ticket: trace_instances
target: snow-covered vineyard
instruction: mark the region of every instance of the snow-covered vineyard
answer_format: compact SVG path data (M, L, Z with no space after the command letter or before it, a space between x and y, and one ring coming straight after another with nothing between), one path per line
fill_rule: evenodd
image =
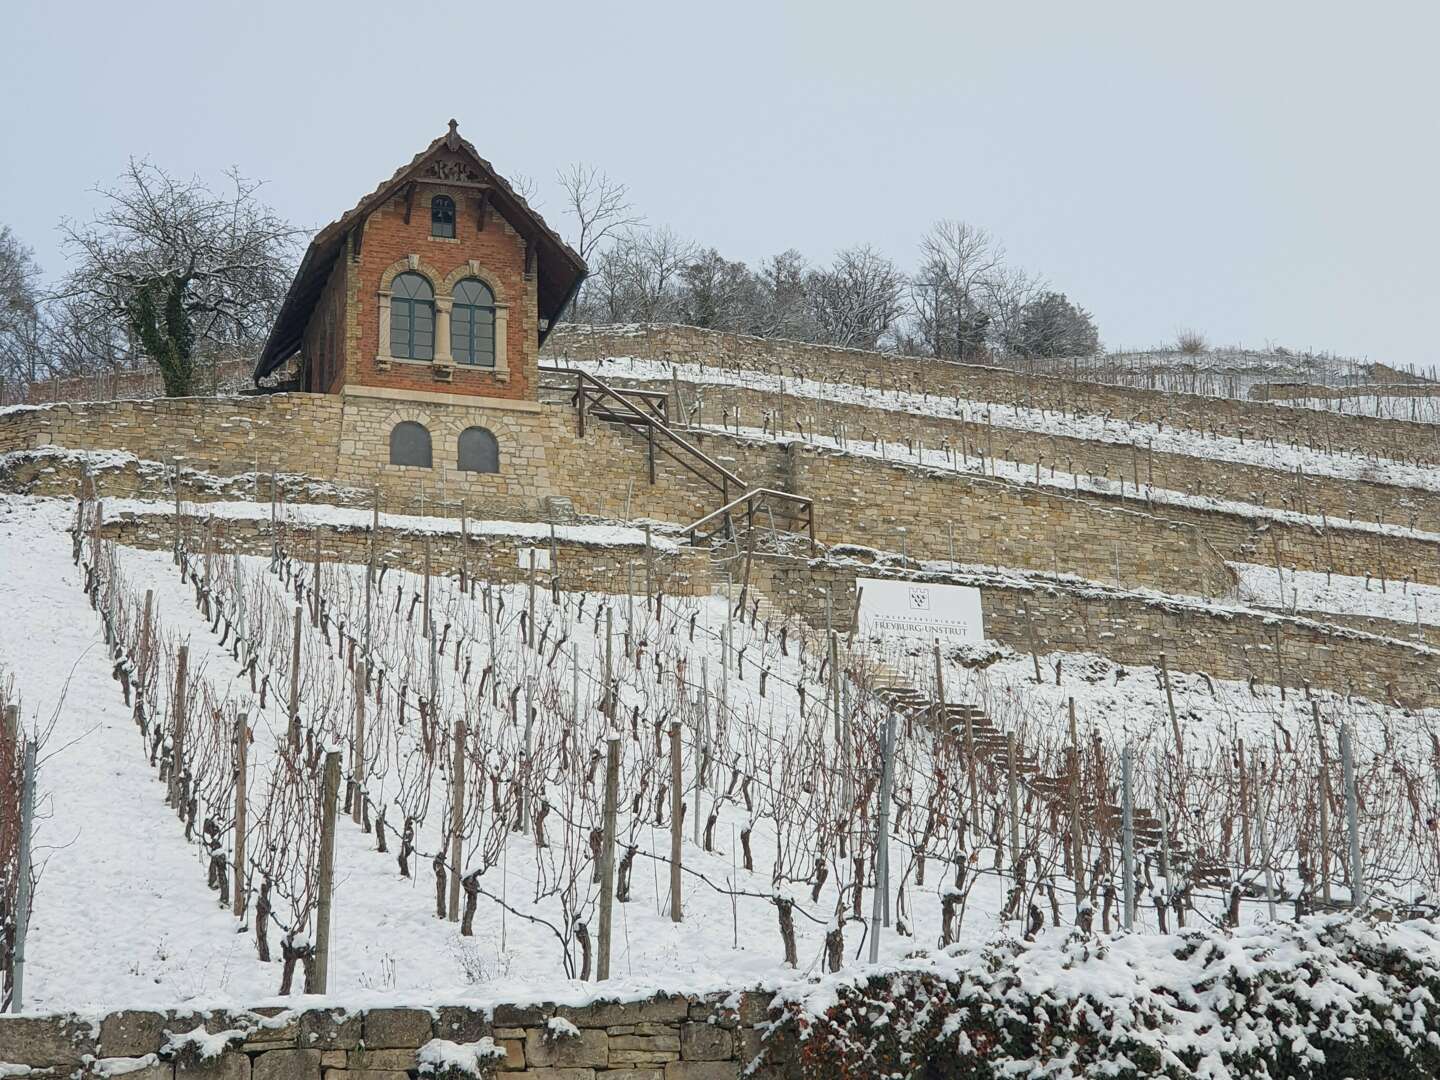
M7 550L29 553L8 587L5 667L10 693L43 726L47 782L28 994L38 1006L269 996L298 986L315 947L321 808L327 753L340 763L329 989L350 996L376 991L453 994L500 979L533 987L594 974L609 747L615 745L615 899L611 971L619 983L721 983L840 969L870 959L883 742L893 722L889 919L877 938L881 959L953 941L983 943L1002 919L1034 933L1080 920L1114 930L1125 920L1120 822L1105 818L1129 746L1132 799L1150 821L1167 806L1173 851L1139 837L1133 920L1138 929L1263 921L1349 897L1349 863L1320 854L1321 815L1338 836L1345 827L1340 730L1353 747L1366 889L1392 909L1426 908L1440 861L1433 762L1436 716L1319 694L1311 699L1193 676L1121 668L1099 656L988 657L887 652L883 667L863 639L847 643L847 670L833 681L823 638L726 599L558 592L375 568L323 563L318 589L304 551L271 559L182 552L183 576L170 553L124 549L75 531L74 503L7 498L3 522ZM1010 742L967 769L964 723L948 731L882 689L901 680L931 691L938 675L946 701L972 703ZM169 884L82 966L46 962L95 920L112 925L131 886L164 875ZM1177 755L1164 682L1185 737ZM1063 677L1035 683L1033 662Z
M936 643L848 617L788 603L751 560L854 573L855 552L837 544L812 556L774 525L706 544L646 503L644 485L625 492L626 513L523 520L455 515L454 491L391 501L418 514L380 513L320 469L294 484L314 502L263 495L255 459L223 485L194 469L170 504L148 482L108 495L100 488L123 474L182 476L129 446L25 459L37 491L0 494L0 894L5 986L31 1012L238 1007L323 1000L350 1008L548 1002L763 990L776 1022L816 1033L809 1075L985 1057L987 1044L1055 1075L1078 1075L1119 1057L1177 1075L1220 1075L1247 1055L1315 1063L1382 1030L1412 1065L1434 1054L1440 831L1440 708L1314 686L1308 676L1227 678L1173 646L1137 662L1102 634L1089 650L1037 648L1033 639ZM793 425L809 401L986 425L1399 491L1440 492L1422 446L1411 459L1297 439L1291 445L1180 426L716 366L614 356L573 368L663 397L667 383L768 393ZM865 573L1076 592L1104 585L1108 604L1192 609L1216 621L1287 618L1420 664L1433 663L1440 597L1432 566L1394 580L1255 560L1220 562L1234 588L1204 597L1125 580L1117 547L1112 580L970 563L950 538L950 560L909 557L902 523L894 552L868 550ZM1185 508L1325 533L1334 523L1316 514L1006 460L974 445L802 429L722 413L698 395L670 406L671 432L773 447L796 439L839 455L1084 500L1129 492L1156 518ZM1414 513L1409 521L1345 522L1367 544L1440 544L1440 526ZM1064 1067L1016 1036L1018 1022L1041 1012L1058 1045L1086 1028L1126 1034L1076 1042ZM578 587L557 544L622 553ZM1248 1029L1226 1003L1249 979L1273 1012ZM706 566L669 592L649 561L662 556ZM23 830L26 742L36 748L33 830ZM423 546L425 564L379 541L380 529ZM431 548L481 552L428 571ZM327 529L351 545L320 557ZM17 949L18 905L31 913ZM78 468L77 492L55 494Z

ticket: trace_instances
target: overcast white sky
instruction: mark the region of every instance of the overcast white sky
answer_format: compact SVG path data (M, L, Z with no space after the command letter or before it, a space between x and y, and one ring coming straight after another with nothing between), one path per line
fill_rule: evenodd
M851 243L871 242L906 267L932 219L955 217L989 228L1020 263L1094 312L1109 347L1156 344L1191 326L1217 342L1321 348L1398 364L1435 365L1440 117L1440 6L1435 3L1045 3L652 3L192 2L5 0L0 31L0 218L34 248L47 274L64 271L56 222L93 211L93 184L113 178L133 153L175 171L214 177L229 164L268 181L267 198L285 214L312 227L331 220L443 130L449 117L502 173L534 176L547 220L567 232L552 177L566 162L591 162L626 182L647 218L746 261L794 246L818 262Z

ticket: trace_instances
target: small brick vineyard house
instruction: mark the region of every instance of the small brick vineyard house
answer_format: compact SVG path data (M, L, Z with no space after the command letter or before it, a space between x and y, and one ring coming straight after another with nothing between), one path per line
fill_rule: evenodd
M585 274L584 262L458 132L453 119L447 131L349 211L314 235L254 369L257 385L294 359L298 373L293 388L335 401L340 477L414 493L452 492L532 501L547 494L545 411L539 403L539 350L551 328L572 300Z
M447 132L312 240L257 364L255 376L262 379L298 353L302 357L300 389L322 393L360 393L377 390L439 392L509 400L535 400L537 353L551 326L571 300L586 271L581 259L459 133L453 119Z

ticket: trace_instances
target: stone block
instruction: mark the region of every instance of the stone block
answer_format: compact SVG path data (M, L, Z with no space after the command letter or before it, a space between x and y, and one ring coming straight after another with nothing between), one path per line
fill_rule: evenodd
M250 1058L242 1052L231 1050L212 1058L195 1061L177 1060L174 1067L175 1080L251 1080L251 1065Z
M664 1073L663 1068L641 1068L632 1068L610 1069L602 1074L603 1080L664 1080Z
M157 1060L137 1068L133 1068L133 1056L145 1057L149 1055L122 1055L119 1060L110 1057L93 1059L89 1065L84 1075L100 1077L113 1076L123 1076L124 1080L172 1080L175 1070L173 1063ZM122 1074L110 1071L117 1068L126 1068Z
M581 1030L578 1036L552 1038L546 1028L529 1028L526 1033L525 1048L526 1061L531 1068L552 1066L564 1068L587 1067L604 1068L608 1063L608 1037L604 1030L592 1028Z
M406 1071L386 1070L350 1070L337 1080L409 1080L409 1075Z
M653 1051L629 1049L615 1049L611 1048L609 1056L610 1065L631 1066L662 1066L672 1061L680 1060L679 1051Z
M79 1023L71 1017L0 1017L0 1059L32 1066L79 1065L83 1055L94 1054L96 1047L92 1026Z
M253 1061L252 1080L321 1080L321 1065L322 1051L313 1049L276 1049L257 1054Z
M637 1001L598 1002L582 1007L561 1006L555 1013L580 1027L604 1027L645 1022L664 1023L681 1021L688 1017L688 1000L683 997L658 996L654 998Z
M251 1029L246 1041L242 1048L246 1050L261 1050L269 1048L295 1047L298 1043L300 1030L299 1016L294 1010L266 1007L251 1011L248 1025Z
M550 1005L522 1006L499 1004L493 1009L493 1022L496 1027L527 1027L542 1024L555 1013Z
M667 1031L663 1034L649 1036L633 1035L610 1035L609 1044L612 1051L618 1050L680 1051L681 1047L680 1037L674 1031Z
M123 1010L107 1015L101 1022L97 1052L104 1057L141 1057L147 1054L158 1052L164 1041L164 1031L167 1025L167 1016L158 1012L133 1010Z
M734 1039L731 1031L718 1026L705 1023L688 1023L681 1026L679 1043L683 1060L712 1061L730 1059L734 1050Z
M344 1067L356 1071L367 1070L376 1071L407 1071L416 1067L416 1050L407 1048L367 1049L356 1049L338 1052L344 1054Z
M391 1048L395 1047L418 1048L433 1037L433 1022L430 1013L419 1009L382 1008L369 1010L364 1016L363 1033L364 1043L367 1049Z
M505 1051L505 1058L500 1067L505 1070L520 1070L526 1067L525 1043L523 1038L504 1038L495 1040L497 1045Z
M747 991L741 995L739 1011L739 1023L748 1026L763 1022L769 1019L769 1006L775 995L768 992L756 991Z
M585 1067L575 1068L564 1068L543 1067L510 1074L506 1080L596 1080L597 1075L594 1069ZM602 1072L601 1076L608 1080L610 1074Z
M299 1017L299 1043L301 1048L309 1050L336 1049L353 1049L359 1046L363 1032L363 1016L358 1013L352 1014L340 1009L328 1010L307 1010Z
M665 1066L665 1080L738 1080L740 1073L740 1064L735 1061L674 1061Z

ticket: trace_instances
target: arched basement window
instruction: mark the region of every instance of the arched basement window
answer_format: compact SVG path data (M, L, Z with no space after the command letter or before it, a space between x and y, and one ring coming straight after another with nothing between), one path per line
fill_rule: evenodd
M431 208L431 228L432 236L448 238L454 238L456 234L455 229L455 205L453 199L445 195L437 195L432 199Z
M484 473L499 473L498 441L492 432L482 427L469 427L460 434L458 445L458 468L462 471L472 471Z
M473 278L460 281L454 286L451 325L451 353L456 363L488 367L495 367L495 309L493 292L482 282Z
M390 434L389 453L390 465L410 466L428 468L432 467L432 447L430 434L422 424L412 421L403 421L395 426Z
M390 320L391 338L391 355L401 359L432 360L434 348L434 293L431 284L422 274L407 271L397 276L392 283Z

